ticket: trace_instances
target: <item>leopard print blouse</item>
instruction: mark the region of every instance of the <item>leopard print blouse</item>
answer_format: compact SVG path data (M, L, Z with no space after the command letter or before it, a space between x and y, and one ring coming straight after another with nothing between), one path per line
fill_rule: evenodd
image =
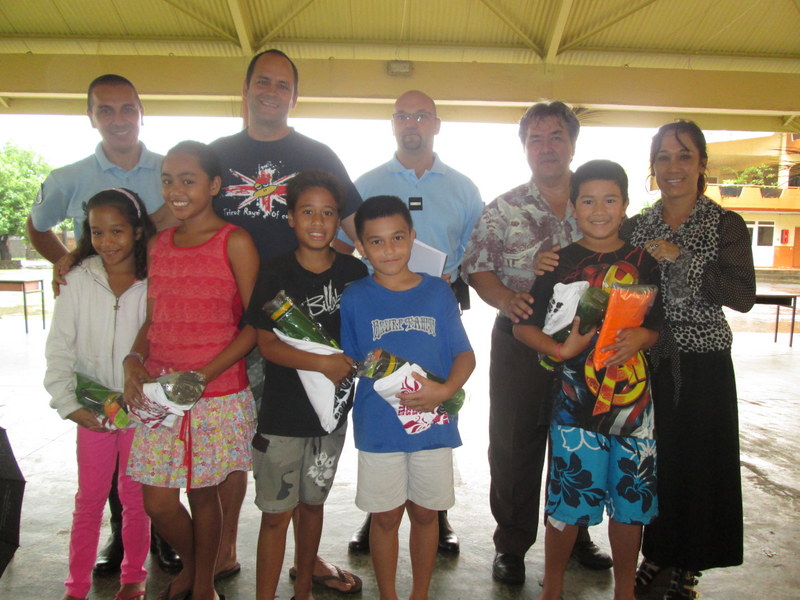
M623 238L640 247L650 240L661 238L677 245L681 252L676 262L660 261L662 292L668 335L662 335L653 352L667 357L672 353L667 346L674 343L679 351L703 353L729 349L732 342L732 333L722 311L723 305L741 312L748 312L755 302L755 276L749 235L744 221L740 215L722 208L706 196L701 195L688 219L675 232L662 220L662 199L624 223L620 233Z

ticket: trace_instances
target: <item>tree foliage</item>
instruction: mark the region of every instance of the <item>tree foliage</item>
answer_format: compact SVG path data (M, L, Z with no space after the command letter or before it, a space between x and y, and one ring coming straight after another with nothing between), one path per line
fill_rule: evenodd
M41 183L51 168L41 156L30 150L22 148L9 141L0 150L0 259L9 259L8 250L8 241L10 236L25 235L25 224L32 205L38 193Z
M763 164L761 165L748 167L739 172L735 172L735 177L725 180L725 184L746 185L771 186L778 186L779 166Z
M762 185L776 186L778 183L778 165L762 165L746 168L739 174L737 183L741 183L751 185Z

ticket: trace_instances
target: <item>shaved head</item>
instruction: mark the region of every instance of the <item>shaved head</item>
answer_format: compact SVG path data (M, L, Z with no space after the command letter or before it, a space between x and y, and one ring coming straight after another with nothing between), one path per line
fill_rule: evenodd
M436 110L435 101L426 94L417 90L411 90L402 94L395 102L395 112L401 109L405 106L411 105L428 111L436 115Z
M404 93L395 101L392 122L393 132L397 141L401 162L406 152L424 156L431 160L433 155L433 138L438 134L440 127L440 121L436 115L436 107L434 101L426 94L417 90L412 90Z

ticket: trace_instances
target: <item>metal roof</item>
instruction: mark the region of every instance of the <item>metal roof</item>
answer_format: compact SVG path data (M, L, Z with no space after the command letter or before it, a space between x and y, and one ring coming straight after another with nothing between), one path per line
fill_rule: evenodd
M118 72L134 80L150 114L240 115L242 75L247 62L255 51L277 46L297 61L300 72L300 102L294 114L301 116L385 117L388 104L403 90L419 87L435 98L449 120L515 121L527 105L544 98L559 99L587 108L595 124L657 124L678 116L697 119L710 128L800 131L800 0L134 0L2 0L0 8L0 113L82 112L86 84L101 72ZM406 74L389 74L388 61L411 61Z

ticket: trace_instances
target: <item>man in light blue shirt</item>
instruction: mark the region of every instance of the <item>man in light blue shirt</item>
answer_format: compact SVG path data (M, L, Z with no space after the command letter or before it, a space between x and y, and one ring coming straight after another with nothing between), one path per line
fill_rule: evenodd
M85 217L83 207L87 200L103 189L118 187L130 188L140 196L159 229L173 221L161 197L160 171L163 156L147 150L138 137L144 110L135 88L129 80L118 75L108 74L97 78L90 84L87 96L87 113L93 127L100 132L102 139L94 154L77 162L52 171L42 185L27 222L27 229L32 246L49 261L56 263L69 251L51 229L67 218L73 218L76 241L80 238Z
M459 276L460 263L472 231L484 208L478 189L469 178L444 164L433 151L434 137L439 133L441 122L437 115L434 101L422 92L413 90L404 93L396 100L392 117L392 130L397 142L397 151L390 161L366 173L354 182L363 199L378 195L395 195L407 203L412 216L417 239L447 254L442 278L449 282L463 310L469 307L468 287ZM439 552L454 553L459 551L459 542L447 519L447 511L439 511ZM349 543L349 550L353 552L369 551L370 516L354 534Z
M397 151L391 160L359 177L355 184L362 198L378 195L388 194L400 197L408 206L413 218L417 239L447 254L443 276L453 285L456 281L461 260L470 235L484 208L478 189L469 178L444 164L433 151L434 138L439 132L441 121L437 116L435 102L421 91L407 91L396 100L392 117L392 129L397 142Z

